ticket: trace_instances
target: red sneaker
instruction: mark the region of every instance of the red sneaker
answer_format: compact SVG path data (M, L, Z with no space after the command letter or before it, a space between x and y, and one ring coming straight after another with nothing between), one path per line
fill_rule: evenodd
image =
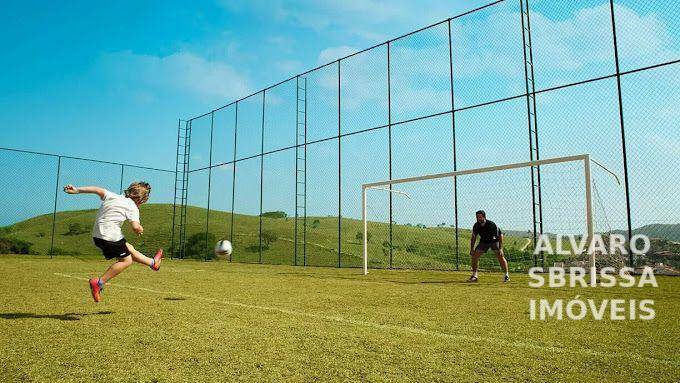
M153 270L158 271L160 267L161 262L163 255L163 250L161 249L159 249L156 254L153 258L154 259L154 263L151 267Z
M100 302L101 300L100 292L101 290L98 283L98 278L92 278L90 279L89 280L89 284L93 298L95 302Z

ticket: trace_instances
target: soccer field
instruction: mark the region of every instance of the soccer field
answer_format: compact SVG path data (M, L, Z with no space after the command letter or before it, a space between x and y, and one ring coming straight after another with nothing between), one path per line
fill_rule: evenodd
M94 304L85 280L102 272L108 264L104 259L60 257L51 260L36 256L1 256L0 261L0 337L0 381L85 381L130 382L203 381L281 381L470 382L549 381L676 382L680 380L679 332L680 308L680 278L657 277L659 288L529 288L526 275L512 275L511 284L501 284L501 274L481 274L479 284L466 284L467 273L375 270L363 277L360 270L166 260L158 274L136 264L106 287L102 303ZM652 321L568 320L529 321L529 298L572 299L578 293L582 299L655 299L656 318Z

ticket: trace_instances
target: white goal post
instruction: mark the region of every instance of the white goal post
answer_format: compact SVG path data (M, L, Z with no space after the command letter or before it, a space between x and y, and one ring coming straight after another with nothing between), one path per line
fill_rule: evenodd
M376 189L390 193L396 193L410 197L406 193L390 188L394 185L419 181L446 178L453 178L467 175L493 172L513 169L534 167L552 164L567 163L583 163L583 177L585 188L585 223L587 231L587 243L589 248L594 236L593 209L591 183L591 161L611 175L619 182L617 175L598 162L592 159L589 154L577 155L508 164L465 170L389 180L367 183L362 185L363 254L363 270L364 274L368 274L368 233L367 210L367 193L369 189ZM594 254L590 254L590 266L595 268L595 258Z

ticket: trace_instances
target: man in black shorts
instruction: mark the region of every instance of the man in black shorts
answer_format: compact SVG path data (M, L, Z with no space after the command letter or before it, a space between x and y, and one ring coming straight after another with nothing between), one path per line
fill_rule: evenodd
M471 249L470 253L472 260L472 274L468 282L477 282L478 278L477 273L479 258L487 251L491 249L495 252L498 260L505 274L504 278L504 282L509 282L508 265L503 253L502 247L503 235L500 229L494 222L486 219L485 211L481 210L476 212L476 222L473 227L470 247ZM478 234L480 238L479 244L475 247Z

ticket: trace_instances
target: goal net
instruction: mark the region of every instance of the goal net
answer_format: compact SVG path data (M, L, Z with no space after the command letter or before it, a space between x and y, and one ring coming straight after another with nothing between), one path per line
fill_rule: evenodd
M556 235L573 235L589 242L597 231L595 217L596 195L592 188L591 167L593 161L588 154L509 164L374 182L362 185L362 205L363 234L360 238L363 242L363 269L366 274L369 267L459 270L470 269L471 229L476 220L475 211L484 210L488 220L495 222L504 234L503 249L511 270L525 270L533 266L552 266L563 260L565 256L535 252L537 236L543 232L554 246ZM594 266L594 257L566 248L571 254L570 259L578 261L582 267ZM493 252L487 252L480 261L480 269L498 269L498 263ZM604 171L616 176L598 163L594 162Z

